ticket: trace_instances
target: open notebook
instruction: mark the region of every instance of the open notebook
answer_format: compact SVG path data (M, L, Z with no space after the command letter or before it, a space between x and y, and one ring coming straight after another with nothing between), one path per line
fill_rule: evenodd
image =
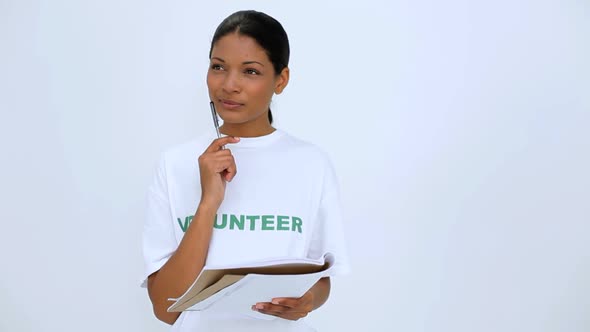
M327 275L334 262L334 257L330 252L317 260L301 258L285 258L246 263L239 266L205 266L195 281L179 299L169 299L176 302L168 308L169 312L209 310L219 312L240 314L263 319L273 319L277 317L264 314L251 310L251 306L258 302L268 302L277 297L301 297L321 278Z

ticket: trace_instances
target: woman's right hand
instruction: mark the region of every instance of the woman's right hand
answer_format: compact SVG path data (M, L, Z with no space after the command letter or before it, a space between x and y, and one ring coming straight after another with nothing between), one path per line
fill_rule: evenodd
M222 149L223 146L229 143L235 143L239 142L239 138L227 136L213 140L209 147L205 151L198 159L200 172L201 192L201 204L208 204L216 209L220 206L224 198L226 181L230 181L235 177L237 170L234 158L229 149Z

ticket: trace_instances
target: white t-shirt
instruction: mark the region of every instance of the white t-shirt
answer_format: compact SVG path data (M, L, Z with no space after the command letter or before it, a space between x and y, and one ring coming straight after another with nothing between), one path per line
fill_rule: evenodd
M332 252L336 260L329 276L348 273L349 269L342 224L343 218L339 194L339 185L333 166L327 154L315 145L296 138L277 128L272 134L256 137L241 138L239 143L226 145L231 151L236 163L237 172L232 181L226 184L224 199L217 212L207 258L206 265L226 265L277 257L319 258L326 252ZM201 193L198 158L216 137L213 130L187 143L176 146L163 153L147 196L147 212L143 235L143 250L146 268L141 287L147 287L147 277L161 268L177 248L197 209ZM213 315L206 312L184 311L173 326L172 331L314 331L303 319L292 321L279 318L268 321L245 317Z

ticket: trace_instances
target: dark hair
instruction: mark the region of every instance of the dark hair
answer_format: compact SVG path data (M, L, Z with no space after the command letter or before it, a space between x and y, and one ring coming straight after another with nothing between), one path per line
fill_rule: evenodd
M214 33L209 54L209 58L211 58L212 50L215 43L221 38L229 34L235 32L253 38L266 52L273 66L276 75L279 75L284 68L288 66L290 51L288 37L281 24L275 19L264 13L252 10L246 10L233 13L221 22ZM268 117L271 124L273 120L271 112L269 107Z

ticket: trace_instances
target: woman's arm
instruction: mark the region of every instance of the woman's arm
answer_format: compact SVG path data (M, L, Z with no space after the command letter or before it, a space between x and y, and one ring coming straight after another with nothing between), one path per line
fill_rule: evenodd
M160 320L171 325L176 321L180 314L179 312L167 312L167 308L172 304L167 298L176 298L181 296L194 281L202 269L205 263L213 230L213 223L217 210L213 205L209 204L200 203L190 225L185 234L177 249L160 270L150 275L148 279L148 291L150 299L152 303L155 316Z
M232 180L237 171L236 165L230 149L223 149L224 145L239 142L239 138L228 136L215 139L198 159L201 188L201 198L196 212L177 249L163 266L156 272L148 277L148 291L155 315L158 319L172 325L181 313L170 313L166 310L170 305L168 298L180 297L195 280L203 268L206 260L213 231L213 226L216 213L224 198L225 194L226 182Z
M319 280L310 290L313 294L313 306L312 311L317 309L323 305L327 300L329 296L331 287L330 277L324 277Z
M306 316L312 311L317 309L325 303L329 296L331 285L329 277L322 278L313 286L300 298L274 298L271 303L265 302L258 303L252 306L252 309L267 314L272 315L291 320L297 320Z

